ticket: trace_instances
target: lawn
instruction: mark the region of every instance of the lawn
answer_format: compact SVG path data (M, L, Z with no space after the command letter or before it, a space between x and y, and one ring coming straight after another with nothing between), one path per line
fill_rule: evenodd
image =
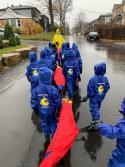
M51 33L47 33L43 32L45 33L40 33L33 35L21 35L21 39L26 40L33 40L46 41L52 41L52 40L54 33L50 32Z
M11 47L0 49L0 56L3 54L11 53L17 50L18 49L27 47L27 45L16 45L18 46Z

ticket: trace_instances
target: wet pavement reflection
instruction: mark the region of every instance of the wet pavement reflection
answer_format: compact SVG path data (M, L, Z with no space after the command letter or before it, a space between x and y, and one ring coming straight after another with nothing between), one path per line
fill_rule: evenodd
M62 166L67 167L106 167L108 160L111 156L111 152L115 146L115 141L111 141L107 139L102 137L96 132L91 132L84 131L84 127L90 124L90 116L88 106L88 102L84 103L78 102L83 96L86 96L86 89L88 81L93 74L94 74L93 69L94 65L105 60L107 64L107 76L109 79L111 85L111 89L106 98L102 106L101 111L101 118L104 122L109 123L116 123L121 117L117 111L118 111L122 99L125 95L125 50L120 49L109 46L107 46L100 42L96 43L89 43L85 41L84 37L67 37L67 40L71 42L77 42L81 53L84 65L82 77L82 80L80 84L80 88L76 95L75 101L73 105L73 109L76 121L80 130L79 136L77 138L71 150L61 162L58 167ZM1 135L0 144L0 166L5 167L9 166L12 167L38 167L40 153L45 151L45 143L44 137L39 128L39 120L37 116L32 115L29 102L30 97L29 92L29 85L25 77L21 77L12 87L0 94L0 119L1 117L0 126L0 131ZM7 79L1 79L0 80L0 88L4 88L4 82L7 86L11 80L11 70L14 77L23 73L26 66L28 62L26 62L19 65L18 68L15 67L5 74ZM38 52L47 44L46 42L34 41L24 41L27 43L38 46ZM6 80L8 80L7 84Z

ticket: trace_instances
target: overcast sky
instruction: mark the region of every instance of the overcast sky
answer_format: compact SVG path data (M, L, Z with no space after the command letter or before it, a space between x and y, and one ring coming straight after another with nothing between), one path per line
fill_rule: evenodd
M73 6L74 10L73 10L71 15L71 12L68 16L71 23L76 19L76 15L81 9L85 14L86 21L91 21L99 16L99 15L105 13L103 14L111 12L114 4L116 3L120 3L123 1L121 0L74 0ZM0 0L0 8L1 8L12 5L12 4L14 5L23 4L27 4L31 1L29 0ZM35 3L35 0L34 1Z

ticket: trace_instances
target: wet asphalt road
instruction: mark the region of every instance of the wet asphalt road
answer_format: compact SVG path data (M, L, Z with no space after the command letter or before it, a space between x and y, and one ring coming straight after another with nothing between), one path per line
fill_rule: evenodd
M1 135L0 144L0 167L37 167L39 152L43 150L44 140L43 134L39 133L34 125L31 120L31 111L29 101L30 97L29 90L29 85L26 79L23 75L28 62L29 61L25 61L14 67L5 73L0 79L0 119L1 117L0 126L0 137ZM90 78L93 74L93 70L94 64L98 63L102 61L107 61L107 75L109 79L111 85L111 89L106 98L102 106L101 111L102 121L109 123L116 123L121 117L117 111L118 111L122 99L125 95L125 52L119 48L109 47L104 45L100 43L88 43L81 37L71 37L67 38L70 42L77 42L79 46L82 57L83 58L84 66L82 78L82 82L80 84L80 96L85 96L87 83ZM70 153L67 158L66 162L65 167L106 167L107 162L111 154L112 150L115 146L115 141L111 141L107 139L103 138L96 133L87 133L83 131L83 128L89 124L90 120L90 116L88 108L88 103L77 103L74 107L75 117L77 117L77 122L80 129L80 133ZM38 46L39 51L47 43L32 41L28 41L24 43L29 43Z

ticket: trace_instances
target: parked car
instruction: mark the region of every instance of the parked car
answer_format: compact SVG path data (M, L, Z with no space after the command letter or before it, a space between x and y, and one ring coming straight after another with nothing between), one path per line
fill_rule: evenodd
M4 36L4 29L1 29L0 27L0 37L3 38ZM19 37L19 34L15 33L13 34L18 37Z
M87 40L92 41L92 40L97 41L99 40L99 36L98 32L90 32L87 36Z

